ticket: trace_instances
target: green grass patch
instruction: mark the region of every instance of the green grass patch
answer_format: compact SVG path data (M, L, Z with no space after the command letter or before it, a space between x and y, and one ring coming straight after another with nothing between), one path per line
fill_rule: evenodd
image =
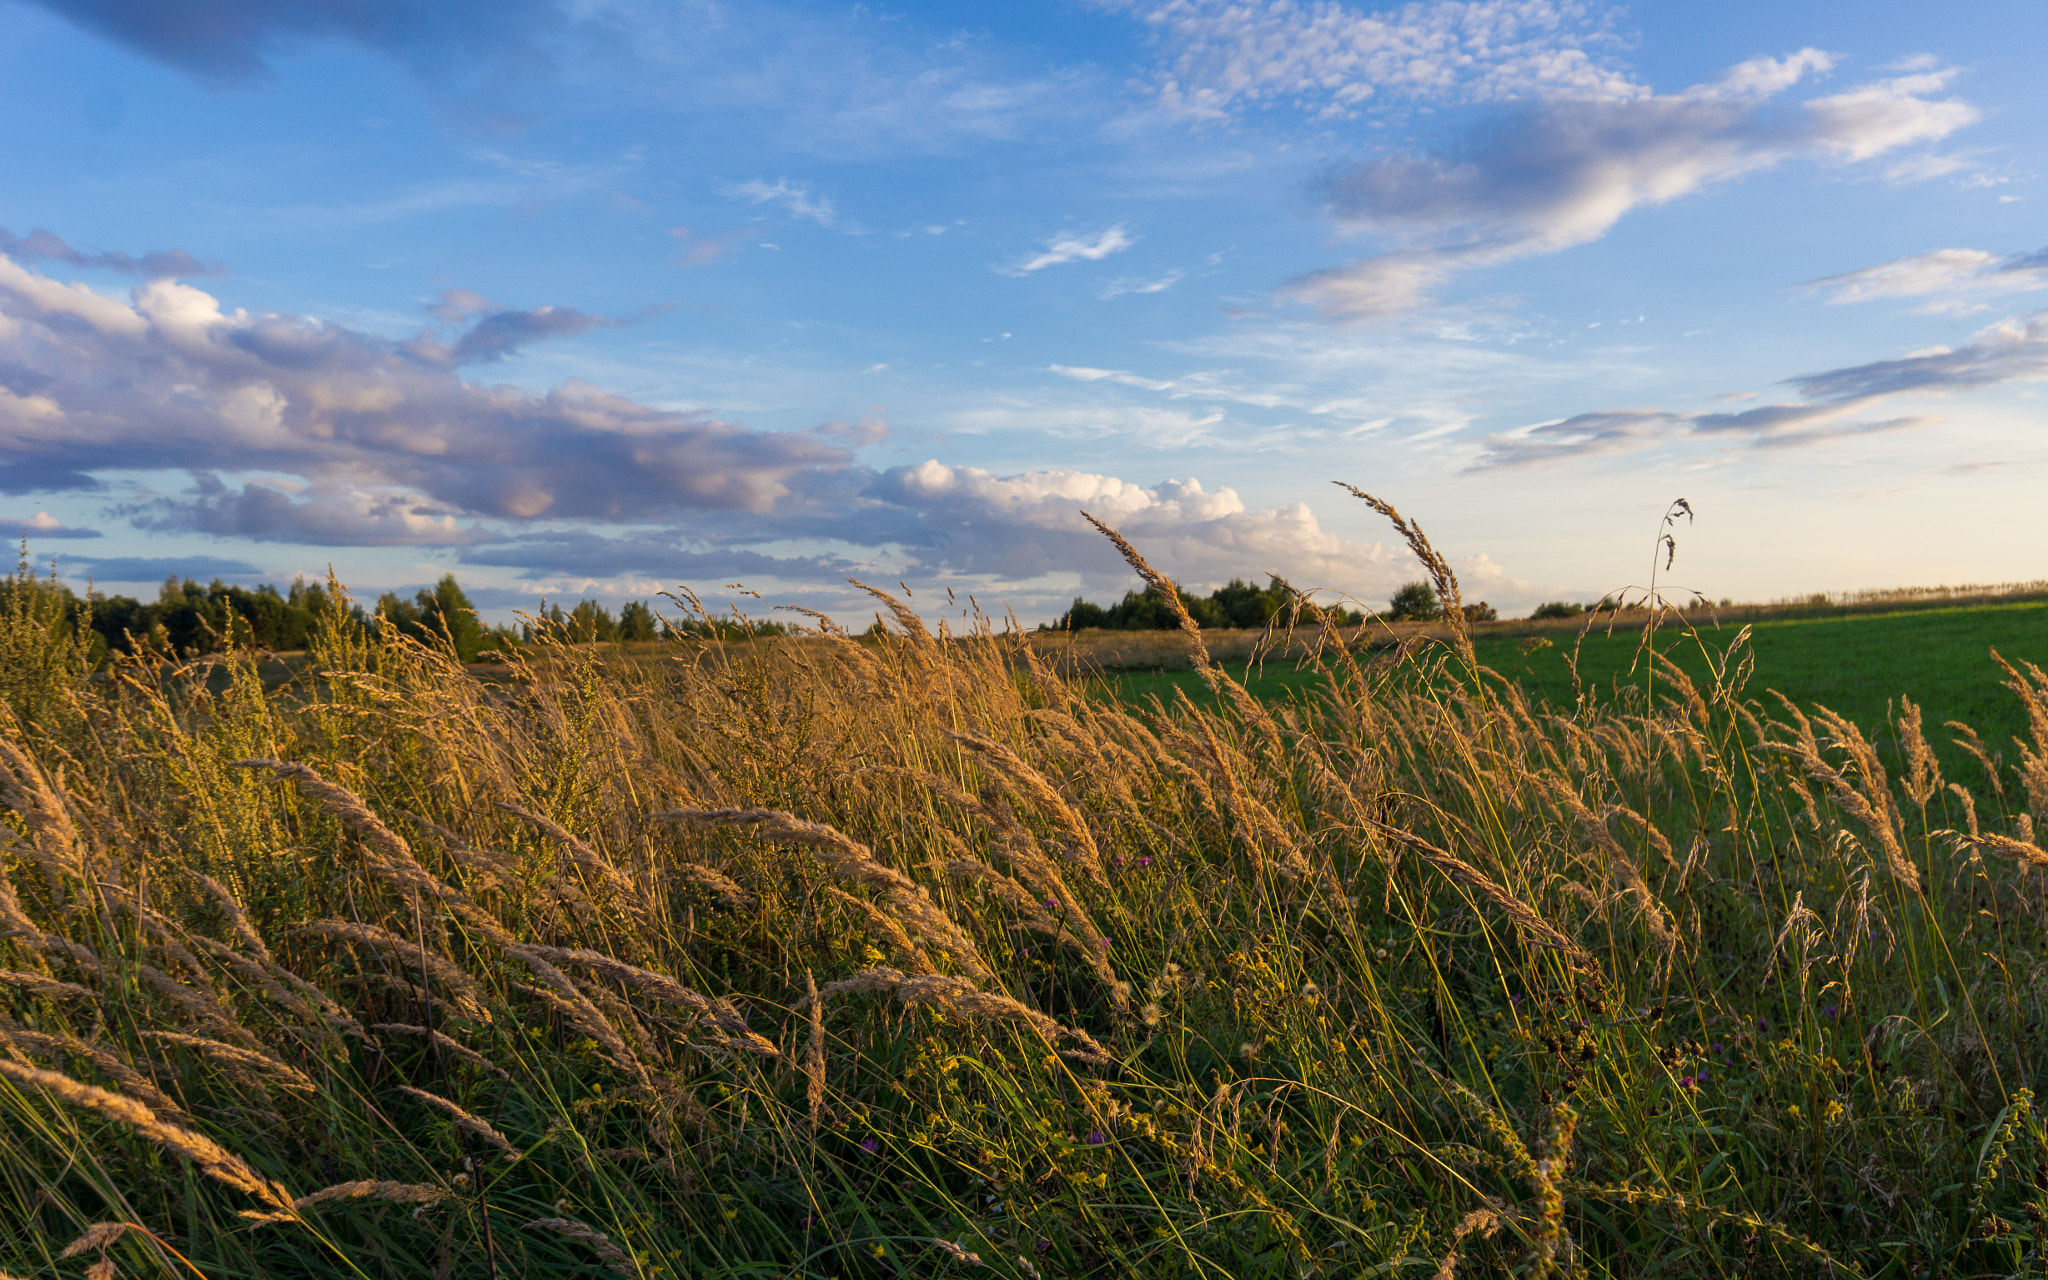
M1920 609L1888 613L1772 620L1751 624L1754 667L1746 692L1757 697L1775 689L1804 707L1818 702L1869 728L1884 721L1902 694L1920 705L1945 767L1956 768L1962 761L1938 726L1952 719L1972 725L1995 752L2026 731L2021 704L2002 686L2005 675L1989 655L1993 648L2014 664L2025 660L2048 668L2048 600L2016 603ZM1527 646L1528 637L1482 638L1475 646L1479 661L1518 684L1533 699L1561 709L1575 706L1581 692L1605 706L1629 701L1645 686L1641 631L1621 625L1575 637L1556 637L1548 647ZM1177 688L1199 707L1214 708L1215 700L1192 669L1105 672L1098 687L1127 704L1142 705L1155 697L1171 705ZM1694 679L1703 681L1741 630L1728 626L1691 635L1675 629L1659 630L1656 645ZM1279 700L1318 688L1322 677L1313 668L1278 662L1259 666L1230 668L1257 697ZM1579 681L1575 685L1570 660L1576 652Z

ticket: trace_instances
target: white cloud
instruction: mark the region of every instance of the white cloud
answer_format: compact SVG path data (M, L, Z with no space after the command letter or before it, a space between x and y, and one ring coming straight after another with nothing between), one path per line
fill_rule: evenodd
M1974 249L1941 249L1807 282L1804 288L1828 293L1826 301L1831 305L1925 296L1932 300L1915 310L1930 313L1959 313L1982 310L1987 305L1979 298L2048 288L2048 251L2005 257Z
M1019 582L1059 571L1076 571L1097 588L1130 581L1131 575L1105 541L1079 516L1082 509L1125 534L1153 564L1190 590L1207 591L1231 579L1278 572L1299 586L1331 588L1376 600L1413 572L1412 562L1381 544L1351 542L1323 529L1306 503L1252 510L1228 487L1209 492L1197 479L1179 479L1145 487L1110 475L1054 469L1000 477L982 468L950 466L934 460L884 473L874 491L897 505L922 512L934 536L917 554L924 570L990 574Z
M1098 261L1129 248L1137 242L1137 238L1129 235L1124 224L1115 224L1091 238L1082 233L1063 233L1045 241L1043 250L1008 267L996 267L1000 273L1013 275L1024 275L1049 267L1076 261Z
M1106 285L1098 296L1105 301L1129 294L1146 295L1163 292L1173 287L1185 278L1185 272L1176 268L1155 279L1147 280L1131 277L1120 277Z
M782 206L791 216L810 220L827 229L834 224L836 213L833 202L827 198L814 196L807 184L792 181L785 177L771 184L759 179L723 187L723 193L729 197L744 199L755 205L772 203Z
M1787 379L1803 403L1765 404L1738 411L1682 414L1658 409L1608 410L1527 426L1488 437L1470 470L1510 468L1634 452L1657 445L1720 440L1751 448L1781 448L1925 426L1935 420L1910 413L1875 419L1865 415L1895 400L1947 396L2017 382L2048 380L2048 310L1990 325L1961 348L1936 347L1895 358Z
M1620 70L1603 65L1586 47L1609 43L1587 4L1564 0L1435 0L1374 13L1325 0L1104 0L1101 7L1132 14L1151 28L1164 56L1153 82L1160 107L1174 115L1201 120L1223 120L1248 107L1285 102L1327 118L1352 116L1369 103L1386 98L1479 101L1563 95L1580 98L1632 97L1645 92Z
M1072 380L1084 382L1108 381L1155 391L1166 391L1174 388L1175 383L1167 380L1148 379L1125 371L1058 365L1049 365L1049 371Z
M1668 201L1800 157L1856 163L1907 145L1939 139L1979 118L1977 109L1959 101L1929 99L1947 84L1947 72L1902 76L1808 101L1788 118L1770 99L1830 64L1826 56L1809 49L1782 59L1754 59L1709 83L1675 94L1551 99L1514 111L1447 152L1387 156L1336 170L1320 186L1327 209L1344 229L1392 239L1390 251L1299 277L1282 294L1314 306L1331 318L1366 319L1414 311L1459 274L1598 240L1631 210Z
M0 256L0 354L10 382L33 393L0 392L0 492L96 487L96 472L184 469L203 477L195 495L160 501L142 514L157 524L329 543L448 542L458 515L506 520L634 518L704 510L766 511L784 505L847 464L845 451L813 435L746 431L701 414L662 412L574 381L540 395L464 381L450 365L466 341L480 356L587 319L564 311L491 312L452 346L395 342L297 316L222 312L215 297L166 279L136 287L128 303L55 282ZM301 477L312 496L302 503L263 483L233 491L204 477L255 470ZM458 309L481 299L444 299Z

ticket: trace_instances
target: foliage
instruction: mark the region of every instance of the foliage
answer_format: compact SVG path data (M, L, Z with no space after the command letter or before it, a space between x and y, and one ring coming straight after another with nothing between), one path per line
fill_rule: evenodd
M410 602L390 592L379 597L375 615L395 626L403 634L425 643L446 646L462 662L472 662L487 649L495 651L516 640L509 631L486 629L477 616L475 608L452 573L444 575L432 588L421 588Z
M1579 616L1587 611L1586 605L1565 601L1551 601L1539 605L1530 616L1533 619L1553 619Z
M1432 584L1426 581L1412 581L1400 587L1390 599L1387 618L1397 621L1428 621L1443 617L1443 607Z
M1742 645L1697 645L1708 679L1663 666L1640 698L1551 709L1426 647L1376 664L1326 650L1316 695L1268 709L1212 667L1218 709L1131 710L1059 677L1016 638L941 640L886 598L899 627L871 645L837 635L604 654L541 634L488 680L398 627L363 628L337 594L316 619L305 673L266 689L245 656L198 668L146 650L97 681L48 656L8 696L45 714L0 721L0 917L0 1270L54 1275L69 1241L138 1275L203 1275L1226 1276L2018 1273L2039 1250L2048 1137L2039 1120L2048 910L2033 822L2048 818L2048 675L2003 669L2032 726L2016 757L1951 784L1928 751L1918 706L1869 727L1751 695ZM68 642L44 606L6 614L8 652L51 655Z
M769 638L788 634L787 627L772 621L758 621L741 617L713 617L696 610L679 617L663 616L644 600L627 600L616 619L600 601L584 599L565 612L558 603L546 606L537 617L522 628L522 639L577 644L650 641L689 638L727 641L754 638Z
M1177 592L1182 607L1202 629L1258 629L1292 608L1297 596L1291 587L1276 574L1264 589L1235 578L1203 599L1182 590ZM1153 590L1127 592L1119 603L1104 608L1077 597L1068 611L1042 630L1171 630L1179 627L1179 614ZM1342 625L1356 625L1364 620L1362 615L1337 608L1334 620Z

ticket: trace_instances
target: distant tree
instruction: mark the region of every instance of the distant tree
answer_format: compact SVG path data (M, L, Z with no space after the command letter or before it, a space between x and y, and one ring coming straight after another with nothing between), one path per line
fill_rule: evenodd
M1052 629L1069 630L1101 629L1108 627L1108 611L1077 596L1068 611L1055 621Z
M1248 629L1261 628L1288 603L1289 591L1284 581L1276 576L1266 589L1255 587L1240 579L1234 578L1225 586L1213 592L1210 598L1227 620L1227 626Z
M480 650L485 647L485 631L471 602L453 574L443 576L432 589L422 589L415 598L422 629L432 637L451 646L459 659L464 662L473 661Z
M1461 611L1466 623L1498 621L1498 611L1484 600L1474 604L1463 605Z
M660 630L655 613L647 601L633 600L623 604L618 620L617 639L628 642L651 641L659 638Z
M1200 628L1261 628L1269 624L1272 619L1293 606L1295 592L1284 580L1275 575L1264 589L1235 578L1203 599L1185 591L1178 592L1183 607ZM1153 591L1130 591L1116 604L1105 608L1076 597L1069 609L1043 629L1060 630L1108 629L1117 630L1174 629L1180 625L1178 616L1165 599ZM1363 614L1338 608L1331 610L1333 620L1342 626L1363 623Z
M1567 618L1577 616L1586 612L1586 607L1581 604L1564 601L1553 601L1540 604L1530 616L1535 619Z
M1424 581L1414 581L1400 587L1390 599L1388 618L1399 621L1426 621L1442 617L1442 606L1432 585Z
M617 638L617 622L606 607L596 600L585 599L580 601L569 614L566 621L569 638L577 643L608 642Z

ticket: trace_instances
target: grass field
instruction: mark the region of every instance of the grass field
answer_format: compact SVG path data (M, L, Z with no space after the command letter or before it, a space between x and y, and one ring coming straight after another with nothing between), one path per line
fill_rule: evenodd
M338 601L290 677L268 682L253 656L188 666L138 659L97 671L19 580L0 602L0 1264L9 1276L890 1278L1245 1277L2019 1276L2040 1274L2048 1235L2048 1136L2033 1100L2048 1081L2048 848L2048 675L2015 678L2025 727L1993 768L1945 769L1912 716L1852 722L1759 699L1777 644L1881 713L1887 671L1948 715L1898 650L1960 654L2039 622L2039 613L1987 609L1758 630L1756 679L1709 678L1647 706L1616 694L1554 714L1518 691L1558 687L1553 651L1431 649L1362 667L1332 653L1316 700L1260 699L1211 668L1200 705L1152 712L1064 674L1020 637L945 645L887 597L894 634L618 653L542 643L481 678L445 652L358 626ZM1624 668L1626 639L1598 640L1588 677Z
M1747 685L1753 695L1776 689L1802 705L1820 703L1863 725L1888 721L1902 695L1919 705L1930 728L1954 719L1974 726L1988 747L2011 757L2013 739L2027 734L2025 707L2005 686L2006 675L1989 656L1994 649L2009 661L2048 666L2048 601L2032 600L1748 622L1754 666ZM1624 623L1591 631L1580 643L1576 631L1550 630L1539 637L1549 644L1531 648L1525 635L1476 639L1478 661L1513 681L1532 699L1570 710L1582 692L1607 705L1620 705L1645 683L1641 630ZM1734 626L1659 630L1656 646L1697 681L1705 682L1741 628ZM1172 697L1176 688L1203 706L1216 703L1195 671L1113 671L1101 677L1114 696L1129 701ZM1232 668L1259 698L1288 698L1322 686L1317 670L1277 660L1250 671ZM1945 767L1954 772L1966 759L1944 733L1930 732ZM1574 682L1570 659L1577 655L1579 682Z

